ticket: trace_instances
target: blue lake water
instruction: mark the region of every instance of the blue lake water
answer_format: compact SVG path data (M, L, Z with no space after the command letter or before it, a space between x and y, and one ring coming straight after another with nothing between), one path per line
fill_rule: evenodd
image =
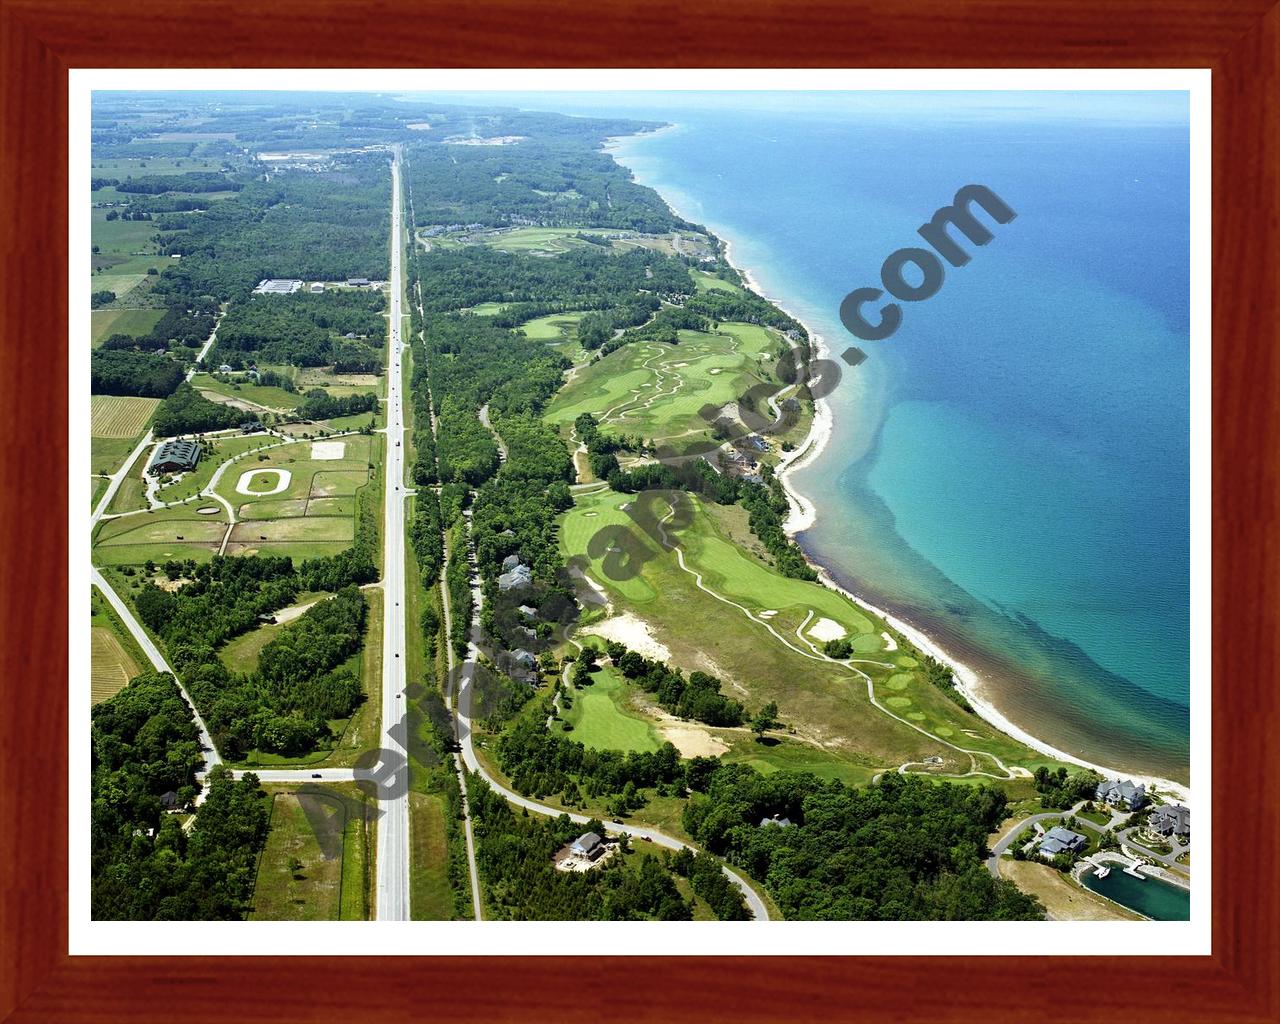
M876 97L763 97L753 101L643 96L521 97L520 106L584 113L620 113L675 122L675 129L623 141L615 155L689 217L733 242L732 259L838 352L855 343L870 356L832 392L835 433L824 454L792 477L820 514L799 540L841 583L917 625L981 675L983 693L1014 722L1060 749L1119 768L1187 780L1189 679L1189 142L1186 98L1145 94L883 95ZM924 244L915 230L967 183L986 184L1018 213L962 268L947 267L943 288L927 301L903 304L903 325L887 341L858 341L838 321L839 302L854 286L877 285L882 261L899 247Z

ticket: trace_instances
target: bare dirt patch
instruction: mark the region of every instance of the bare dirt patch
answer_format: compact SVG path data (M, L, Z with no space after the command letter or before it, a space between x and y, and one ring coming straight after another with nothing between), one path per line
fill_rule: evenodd
M344 441L313 441L311 447L311 460L330 461L336 461L344 458L346 445Z
M713 735L704 727L672 719L660 723L656 728L663 739L672 743L679 752L682 758L705 757L714 757L729 751L729 746Z
M1137 916L1083 888L1079 887L1064 879L1060 873L1047 865L1034 862L1003 859L1000 865L1001 874L1011 880L1023 891L1038 897L1054 920L1085 920L1096 921L1139 920Z

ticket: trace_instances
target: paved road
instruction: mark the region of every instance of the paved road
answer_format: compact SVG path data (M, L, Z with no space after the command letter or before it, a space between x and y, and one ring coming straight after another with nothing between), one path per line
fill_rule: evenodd
M377 920L409 920L409 817L406 775L408 768L404 729L405 649L405 541L404 438L402 376L401 300L403 285L401 258L401 190L400 159L398 150L392 164L392 200L390 300L390 355L387 370L384 548L383 590L384 614L382 693L382 757L394 771L382 778L379 791L381 814L377 832L376 916Z
M257 769L233 770L233 776L238 779L249 773L255 774L262 783L280 783L301 784L309 781L335 783L354 781L358 779L367 779L371 778L370 773L349 768L287 768L283 769Z
M1071 810L1050 811L1036 814L1026 817L1014 823L992 847L992 851L986 861L987 870L995 877L999 877L999 860L1011 843L1027 828L1032 826L1036 823L1049 820L1058 820L1077 811L1083 805L1083 801Z
M208 730L194 703L181 681L128 607L96 567L91 566L91 581L109 602L151 663L155 671L172 674L184 698L191 707L205 757L205 768L196 776L201 779L209 769L221 762ZM208 790L202 786L197 802L201 802Z
M456 717L457 731L463 758L469 770L478 774L498 793L513 805L540 814L555 817L565 812L524 797L506 787L492 777L476 757L471 726L471 704L474 669L478 660L481 635L480 617L483 595L478 583L473 588L474 610L469 640L468 658L460 678ZM608 831L622 833L672 850L697 848L654 829L627 823L611 821L607 823ZM740 889L752 914L757 921L769 921L769 915L763 902L754 890L737 872L724 865L725 875ZM585 815L568 813L570 820L583 824L591 820ZM470 510L466 510L469 525Z
M103 517L121 484L144 451L154 442L153 433L149 430L117 471L110 476L110 482L108 487L91 516L90 528L91 532Z

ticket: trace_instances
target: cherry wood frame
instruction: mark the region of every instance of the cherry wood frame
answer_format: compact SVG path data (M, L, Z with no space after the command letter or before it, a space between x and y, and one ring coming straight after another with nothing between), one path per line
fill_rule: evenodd
M1278 385L1276 232L1280 197L1280 9L1267 0L888 0L842 4L827 0L741 0L733 6L572 0L499 0L490 4L349 0L173 0L153 5L107 0L0 0L0 65L4 73L0 146L0 209L5 267L0 283L0 437L0 804L0 1018L11 1021L352 1021L552 1019L591 1008L630 1021L715 1020L1022 1021L1046 1015L1068 1020L1280 1021L1277 862L1280 817L1272 786L1277 722ZM67 412L67 69L74 67L612 66L644 67L1209 67L1213 74L1214 769L1215 798L1213 953L1208 957L1124 959L1105 968L1110 984L1094 986L1103 962L1077 958L792 958L763 963L747 958L402 958L70 957L67 953L67 583L66 481L58 458ZM952 950L940 925L938 949Z

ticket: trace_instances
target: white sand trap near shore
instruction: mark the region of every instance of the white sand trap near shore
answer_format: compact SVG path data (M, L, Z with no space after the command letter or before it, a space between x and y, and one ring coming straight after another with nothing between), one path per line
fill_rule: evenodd
M809 627L808 634L817 640L824 642L842 639L847 635L846 630L835 621L824 617Z
M345 441L313 441L311 447L311 456L312 460L333 461L344 459L345 451Z
M881 636L885 644L885 652L892 652L897 650L897 644L894 638L887 632L882 632Z
M275 468L249 470L243 473L237 483L236 489L238 493L249 496L261 497L280 493L289 487L291 480L291 474L289 470ZM252 486L254 479L260 475L264 476L275 475L276 483L274 487L267 489Z
M670 652L667 647L653 637L647 624L629 611L583 628L583 632L620 643L647 658L665 661L670 660Z

